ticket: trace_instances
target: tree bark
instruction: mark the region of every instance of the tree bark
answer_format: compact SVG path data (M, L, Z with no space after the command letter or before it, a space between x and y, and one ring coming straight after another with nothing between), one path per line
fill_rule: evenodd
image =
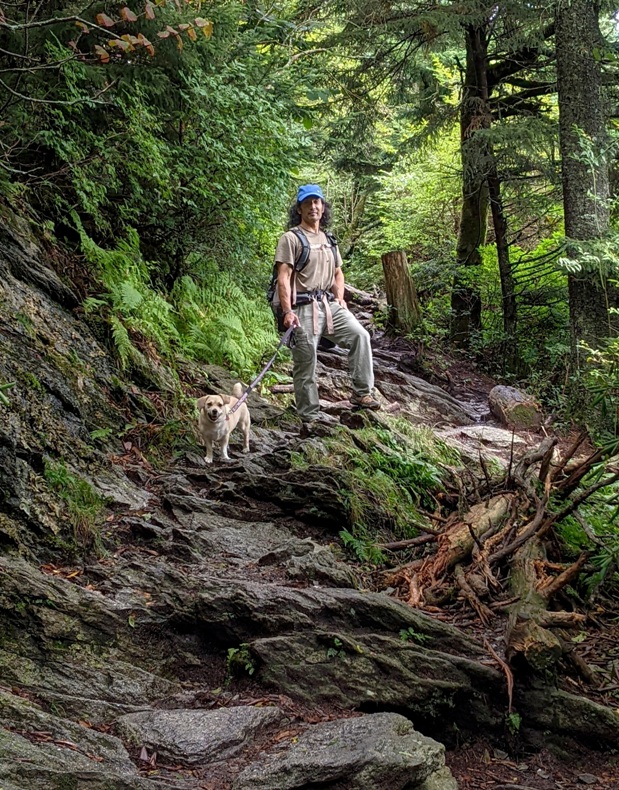
M505 371L516 372L518 368L517 323L517 311L514 280L510 260L506 218L501 193L501 182L494 153L490 147L489 158L488 189L494 230L501 287L504 340L503 345L504 352L503 356Z
M462 208L457 250L457 262L459 269L454 282L451 301L452 316L451 327L451 339L457 346L468 347L473 331L481 329L481 299L478 286L473 280L474 267L481 266L480 246L484 244L486 239L489 198L487 180L487 140L477 132L490 128L490 117L487 106L488 93L487 80L487 41L484 26L467 26L465 33L466 43L466 70L460 111L461 155L463 175Z
M557 80L560 116L560 143L562 159L563 191L566 237L580 241L593 240L605 235L609 226L609 188L606 149L605 119L600 66L594 55L601 42L597 3L592 0L558 0L556 11ZM601 272L583 271L569 276L569 298L573 354L578 365L577 347L580 340L596 347L609 334L608 325L606 278Z
M415 285L408 270L406 253L400 250L387 253L382 256L382 262L385 278L387 300L389 308L388 329L401 334L409 334L418 326L420 318L420 312Z

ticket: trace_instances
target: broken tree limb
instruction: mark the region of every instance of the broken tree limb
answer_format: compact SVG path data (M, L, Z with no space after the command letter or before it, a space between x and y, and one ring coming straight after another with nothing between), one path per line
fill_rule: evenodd
M467 512L459 523L439 537L439 548L435 559L435 578L443 572L451 569L469 557L475 545L475 538L480 539L498 523L502 522L508 512L512 497L505 495L499 495L486 502L476 504Z
M508 713L512 712L514 677L509 665L499 656L489 643L487 639L484 639L484 646L501 667L506 676L508 695Z
M548 501L548 497L546 494L541 501L539 501L535 517L521 530L519 534L513 542L493 553L488 559L489 566L510 555L521 546L525 544L528 540L540 530L544 523L544 518L546 514L545 508Z
M553 480L556 480L563 471L567 464L575 454L578 449L588 436L588 432L586 430L581 432L573 443L568 449L558 465L553 469L552 476Z
M494 614L486 605L481 602L477 595L467 581L464 571L461 565L456 565L454 573L455 578L464 597L480 618L481 622L485 625L493 618Z
M408 548L425 544L437 540L436 534L432 533L433 534L428 534L409 539L406 539L389 543L380 543L376 545L381 549L392 550L396 550Z
M590 556L590 552L583 552L578 560L556 577L548 579L536 588L538 593L548 600L560 590L568 584L579 575L580 571Z

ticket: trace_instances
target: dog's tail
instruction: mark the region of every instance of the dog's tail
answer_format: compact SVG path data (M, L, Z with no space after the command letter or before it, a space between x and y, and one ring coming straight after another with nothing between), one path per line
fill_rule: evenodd
M233 388L233 393L232 391L233 396L237 398L237 399L241 397L243 393L243 388L241 383L236 383Z

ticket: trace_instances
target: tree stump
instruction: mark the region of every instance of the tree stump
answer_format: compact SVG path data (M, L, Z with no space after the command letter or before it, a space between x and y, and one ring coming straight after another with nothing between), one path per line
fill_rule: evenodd
M385 253L382 257L382 263L385 277L387 300L389 308L389 315L387 326L389 330L402 334L411 333L418 325L420 318L420 312L415 285L411 278L408 270L406 253L401 250Z

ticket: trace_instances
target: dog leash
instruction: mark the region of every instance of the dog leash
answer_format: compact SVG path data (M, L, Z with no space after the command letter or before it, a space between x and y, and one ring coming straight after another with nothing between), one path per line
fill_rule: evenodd
M225 419L228 420L230 415L234 413L247 399L250 393L260 382L275 360L280 348L284 345L288 345L295 328L294 325L289 327L281 338L275 352L272 357L236 403L229 411Z

